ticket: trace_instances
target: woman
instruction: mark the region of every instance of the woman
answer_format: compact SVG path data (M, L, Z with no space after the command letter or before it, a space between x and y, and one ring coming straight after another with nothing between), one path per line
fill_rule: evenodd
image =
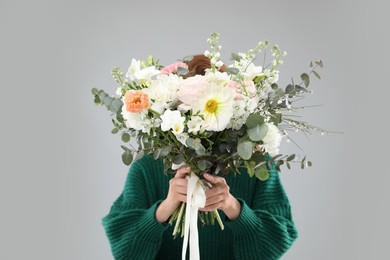
M278 173L273 165L268 181L261 181L254 177L250 178L244 169L239 177L232 174L222 177L207 174L203 176L214 186L206 192L206 206L199 210L210 211L218 209L225 226L224 230L220 229L219 225L207 225L199 228L199 246L201 259L278 259L288 250L297 237L297 233L292 219L290 205L279 178ZM182 202L186 202L187 180L184 176L192 170L187 167L179 168L174 176L164 174L163 164L161 160L156 160L147 155L131 165L123 191L113 204L108 215L103 218L102 222L111 245L111 249L115 259L181 259L181 254L183 239L179 237L173 239L172 235L173 227L167 224L167 220ZM198 74L204 74L204 70L210 67L210 61L204 55L198 55L188 64L191 76ZM222 71L227 69L223 66Z

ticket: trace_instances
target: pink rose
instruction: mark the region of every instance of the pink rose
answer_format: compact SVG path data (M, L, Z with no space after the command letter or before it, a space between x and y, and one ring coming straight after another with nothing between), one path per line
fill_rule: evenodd
M184 79L181 84L177 93L178 95L178 99L185 104L190 105L199 93L203 91L208 83L207 79L202 75L195 75L195 76Z
M165 67L160 71L162 75L163 74L168 75L168 74L173 73L177 71L179 67L181 67L185 69L188 69L188 65L182 62L178 62L171 64Z

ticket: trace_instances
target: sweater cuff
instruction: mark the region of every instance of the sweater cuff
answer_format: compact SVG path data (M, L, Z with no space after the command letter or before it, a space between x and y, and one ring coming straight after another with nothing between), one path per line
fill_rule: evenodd
M160 242L162 237L163 233L168 227L169 226L164 223L160 223L156 220L155 215L156 210L159 205L162 201L163 200L160 200L155 203L148 209L146 211L143 217L139 220L140 222L140 227L142 227L143 231L140 235L140 239L151 242Z
M244 200L237 198L237 199L241 205L241 211L239 215L235 220L231 221L232 220L227 220L225 223L226 226L231 229L235 237L239 239L241 238L252 239L252 238L247 235L252 234L257 231L251 230L255 227L258 227L259 223L259 219L258 218L251 208L246 204Z

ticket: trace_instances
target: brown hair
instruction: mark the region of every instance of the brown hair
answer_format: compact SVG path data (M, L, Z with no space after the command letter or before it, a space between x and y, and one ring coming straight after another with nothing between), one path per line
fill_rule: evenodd
M202 54L196 54L198 55L194 55L192 61L188 61L184 62L188 65L188 70L190 71L186 74L184 78L191 77L197 75L203 75L205 74L205 70L211 68L211 63L209 58ZM227 68L224 64L219 70L221 72L226 72Z

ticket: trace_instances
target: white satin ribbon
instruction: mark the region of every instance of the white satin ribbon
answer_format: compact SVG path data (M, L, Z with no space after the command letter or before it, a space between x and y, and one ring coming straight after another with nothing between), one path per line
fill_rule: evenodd
M189 252L190 260L199 260L200 258L199 250L198 231L197 227L198 219L198 209L204 207L206 200L206 196L200 180L197 175L191 172L188 180L187 193L187 201L185 222L184 231L184 237L182 253L182 260L186 260L186 254L188 243L188 234L189 236L190 247Z

